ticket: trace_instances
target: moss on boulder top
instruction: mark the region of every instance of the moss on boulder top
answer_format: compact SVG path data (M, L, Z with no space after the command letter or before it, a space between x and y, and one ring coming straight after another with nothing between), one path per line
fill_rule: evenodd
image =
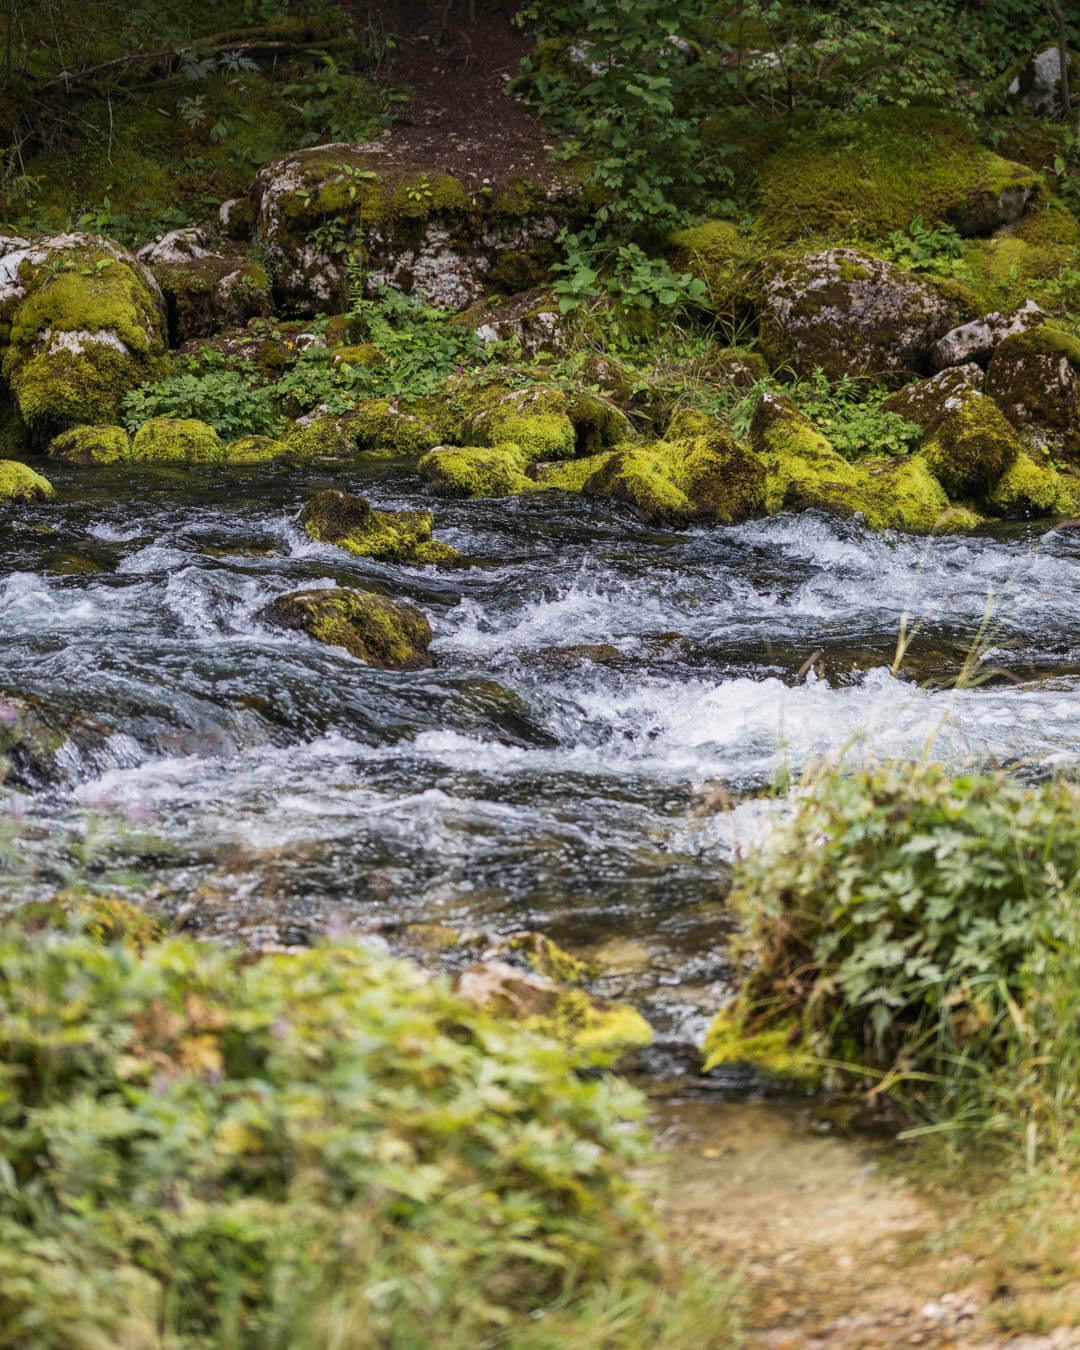
M924 444L921 453L928 467L952 499L984 496L1012 465L1023 447L1016 431L990 397L972 390L962 391L946 400L943 415Z
M1044 444L1049 444L1072 459L1080 459L1080 341L1055 327L1043 326L1007 337L996 349L987 370L986 391L996 402L1011 423Z
M414 606L367 591L336 587L292 593L278 597L256 614L256 618L272 626L303 632L320 642L345 648L350 654L375 667L399 670L412 670L430 667L433 663L428 651L432 636L430 625L422 612Z
M162 461L182 461L192 463L219 463L225 458L225 447L216 431L207 424L196 419L182 419L158 416L144 423L132 440L130 458L135 461L157 462Z
M46 454L50 457L72 462L89 463L114 463L131 458L131 441L125 427L114 425L91 426L83 425L74 427L60 434L49 443Z
M0 460L0 501L30 501L46 499L55 495L55 490L47 480L23 463L9 460Z
M742 236L732 222L724 220L710 220L698 225L677 230L669 236L668 243L672 264L676 271L689 274L704 283L706 290L706 303L715 311L729 313L738 308L745 298L747 267L757 251L752 242Z
M1028 519L1049 516L1074 516L1080 513L1080 478L1071 473L1061 472L1043 451L1021 451L987 496L986 507L994 514L1010 519Z
M373 509L364 498L330 488L317 494L301 511L299 521L308 537L318 542L336 545L358 556L387 561L419 563L454 563L460 557L455 550L432 538L432 517L430 513L414 511L382 512Z
M836 248L818 252L773 254L763 260L758 269L756 306L759 320L761 350L772 367L788 366L800 375L821 368L831 379L851 375L894 377L930 372L934 344L947 332L973 315L952 290L854 249Z
M939 109L890 107L858 114L822 116L792 134L787 144L767 158L760 168L760 209L755 228L765 240L781 243L813 235L875 240L906 227L919 214L927 224L948 223L965 235L984 235L1020 217L1038 190L1040 174L1024 165L1009 162L983 147L963 120Z
M4 306L11 319L1 366L20 416L34 438L43 442L67 427L92 422L118 422L121 400L130 389L163 376L167 367L162 297L149 272L124 248L93 236L63 235L44 239L0 257L0 274L14 279L4 285Z
M419 461L418 469L422 477L441 495L453 497L490 498L521 494L538 489L538 484L526 475L527 462L517 444L509 443L490 447L440 447L430 452Z
M629 421L615 404L586 391L567 391L555 386L534 386L516 390L498 382L463 391L455 399L461 416L456 438L465 444L489 447L513 442L528 462L561 459L591 454L630 439Z
M883 402L883 411L892 413L917 426L927 433L945 416L949 409L950 401L970 390L981 392L984 384L984 372L980 366L972 362L964 365L951 367L928 379L917 381L904 387Z

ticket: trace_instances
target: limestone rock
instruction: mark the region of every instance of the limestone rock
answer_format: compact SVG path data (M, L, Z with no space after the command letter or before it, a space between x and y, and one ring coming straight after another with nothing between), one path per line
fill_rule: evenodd
M1021 308L1012 313L995 312L971 321L948 332L935 344L933 354L934 364L939 370L972 362L981 363L988 361L997 345L1007 337L1045 324L1046 313L1030 298Z
M369 665L387 669L410 670L429 668L433 662L428 650L432 637L431 627L423 613L415 606L367 591L336 587L292 593L278 597L256 614L257 619L271 626L303 632L318 641L343 648Z
M996 349L988 367L986 389L1012 424L1043 444L1047 444L1074 459L1080 459L1080 341L1059 329L1043 326L1006 338Z
M967 317L960 300L935 283L853 249L835 248L809 254L777 253L763 260L759 271L757 304L762 352L773 368L786 364L802 375L820 366L831 379L847 375L896 376L929 371L935 342Z
M928 467L952 499L984 496L1012 465L1023 448L1015 429L1003 415L992 399L975 391L962 391L944 401L944 414L936 424L921 453Z
M1016 72L1007 89L1009 97L1018 101L1021 106L1034 115L1055 117L1060 115L1062 107L1062 93L1061 88L1062 66L1059 46L1055 44L1042 49L1028 58ZM1071 72L1074 65L1074 53L1066 52L1067 63Z
M949 400L969 389L982 392L986 374L978 364L970 363L949 367L930 378L909 384L883 402L882 409L897 415L929 432L948 411Z

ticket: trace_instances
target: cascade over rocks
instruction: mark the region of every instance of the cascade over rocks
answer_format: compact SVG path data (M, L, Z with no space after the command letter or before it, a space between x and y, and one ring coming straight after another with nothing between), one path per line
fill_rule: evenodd
M806 254L782 253L768 256L758 271L757 298L761 350L773 368L786 364L803 376L820 367L833 380L847 375L896 376L929 371L936 341L968 317L965 303L945 285L917 276L897 266L849 248L834 248Z
M585 218L580 187L567 178L543 189L526 179L507 181L478 196L471 195L458 179L434 165L419 166L398 160L390 134L363 144L337 143L301 150L265 166L257 176L253 192L257 237L262 241L274 271L275 286L281 297L303 313L340 308L344 292L346 248L361 248L365 259L364 282L369 289L384 284L413 293L439 308L463 309L501 284L514 291L541 282L555 257L554 240L562 227Z
M270 626L303 632L320 642L341 647L369 665L393 670L413 670L431 667L433 662L428 650L432 637L430 623L416 606L367 591L336 587L291 593L276 598L254 616Z
M65 428L89 422L118 422L121 400L130 389L167 373L165 307L161 290L149 270L129 250L111 240L88 234L70 233L33 239L0 238L0 371L9 386L18 415L37 441L47 440Z

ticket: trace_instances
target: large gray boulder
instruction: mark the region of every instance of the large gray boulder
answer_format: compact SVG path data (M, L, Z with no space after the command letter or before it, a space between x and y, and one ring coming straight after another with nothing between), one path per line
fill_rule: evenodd
M1008 336L1045 324L1046 313L1030 298L1020 309L1011 313L995 312L971 321L948 332L935 344L933 356L937 369L964 365L971 362L984 363L989 360L996 346Z

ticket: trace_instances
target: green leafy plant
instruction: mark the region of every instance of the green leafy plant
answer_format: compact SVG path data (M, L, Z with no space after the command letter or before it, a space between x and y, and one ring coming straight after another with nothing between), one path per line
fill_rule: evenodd
M227 367L221 359L210 354L189 359L177 373L157 383L141 386L127 394L122 405L123 421L133 433L148 419L160 416L197 419L210 424L226 442L248 433L272 435L279 429L280 420L254 368Z
M887 243L882 250L883 256L911 270L932 272L941 275L962 275L968 270L963 262L965 250L964 240L954 228L946 224L930 227L926 226L922 216L918 215L911 222L906 232L895 231L889 234Z

